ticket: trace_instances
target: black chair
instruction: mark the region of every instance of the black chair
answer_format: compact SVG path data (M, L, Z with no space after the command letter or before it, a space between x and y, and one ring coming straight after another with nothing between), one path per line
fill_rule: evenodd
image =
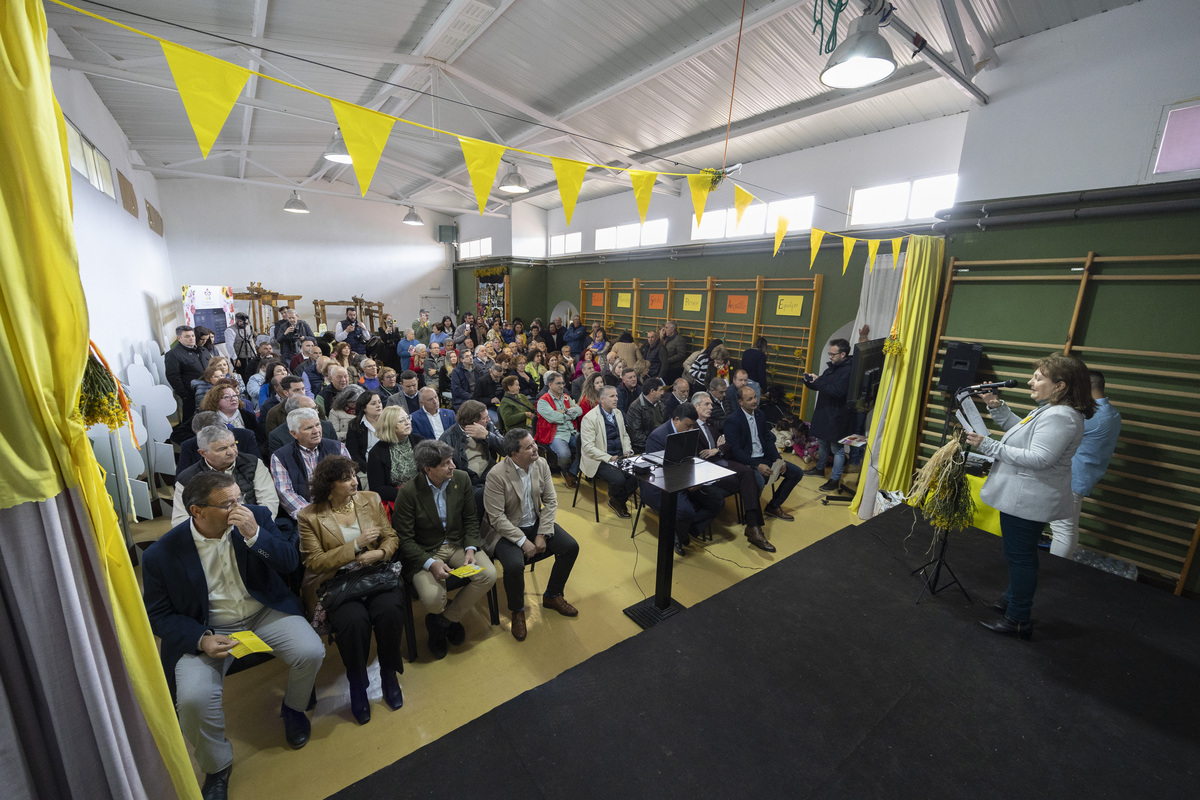
M579 495L579 489L582 482L586 481L591 485L593 494L593 502L596 522L598 523L599 519L597 485L598 482L595 476L588 478L581 472L577 478L572 501L572 508L576 507L576 501Z

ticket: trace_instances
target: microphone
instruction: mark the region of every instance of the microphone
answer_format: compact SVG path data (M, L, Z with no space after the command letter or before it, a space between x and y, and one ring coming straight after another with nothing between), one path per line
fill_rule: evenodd
M1006 388L1013 388L1019 384L1016 380L1010 379L1005 381L980 384L971 386L963 387L958 390L957 394L971 395L992 392L997 389Z

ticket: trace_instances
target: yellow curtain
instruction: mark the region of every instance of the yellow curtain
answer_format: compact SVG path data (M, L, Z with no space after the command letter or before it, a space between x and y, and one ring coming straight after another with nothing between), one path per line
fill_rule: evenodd
M0 6L0 167L0 408L5 409L0 444L0 508L47 500L74 488L86 504L108 590L124 660L141 707L180 797L199 798L198 788L173 709L136 579L102 475L81 422L73 418L88 350L88 320L73 238L69 163L64 120L53 95L47 49L47 28L41 0L8 0Z
M870 490L870 509L874 506L874 491L908 490L921 426L918 417L925 388L926 375L923 360L934 335L938 286L944 252L944 239L932 236L911 236L909 240L896 323L896 332L902 352L887 354L881 378L880 390L868 436L868 451L872 456L864 480L860 480L850 511L857 513L866 493Z

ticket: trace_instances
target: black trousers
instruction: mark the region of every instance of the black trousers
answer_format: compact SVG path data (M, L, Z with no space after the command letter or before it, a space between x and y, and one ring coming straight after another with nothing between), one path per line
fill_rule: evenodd
M501 538L497 543L493 558L503 566L503 582L509 610L513 612L524 609L524 569L526 564L540 561L553 556L555 561L544 596L548 598L561 596L579 553L578 543L557 522L554 526L554 535L547 539L546 550L527 561L521 548L506 538ZM537 523L521 530L532 541L537 533Z
M638 484L638 478L634 475L625 473L609 462L601 462L598 466L595 475L595 479L604 480L609 486L609 498L617 503L624 503L632 496Z
M397 588L360 599L349 600L327 615L351 687L365 689L368 684L367 670L372 630L375 635L381 674L389 671L402 673L401 640L405 618L403 589Z
M714 484L729 495L740 494L745 514L745 524L762 526L764 522L759 499L760 491L754 477L755 470L738 462L718 459L713 462L728 469L734 470L735 474L730 476L724 476Z

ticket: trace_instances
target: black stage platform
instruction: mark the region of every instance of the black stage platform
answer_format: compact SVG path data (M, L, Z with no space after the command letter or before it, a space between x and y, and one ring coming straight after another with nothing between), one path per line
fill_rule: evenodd
M846 528L663 623L615 646L335 795L338 799L483 796L502 798L1011 798L1015 797L1122 798L1196 796L1200 766L1200 605L1043 553L1032 643L996 636L976 623L990 613L953 589L915 605L921 582L908 572L925 561L930 529L919 523L904 547L913 522L911 511L898 509L856 528ZM996 598L1005 584L999 538L973 529L950 539L948 559L978 603Z

